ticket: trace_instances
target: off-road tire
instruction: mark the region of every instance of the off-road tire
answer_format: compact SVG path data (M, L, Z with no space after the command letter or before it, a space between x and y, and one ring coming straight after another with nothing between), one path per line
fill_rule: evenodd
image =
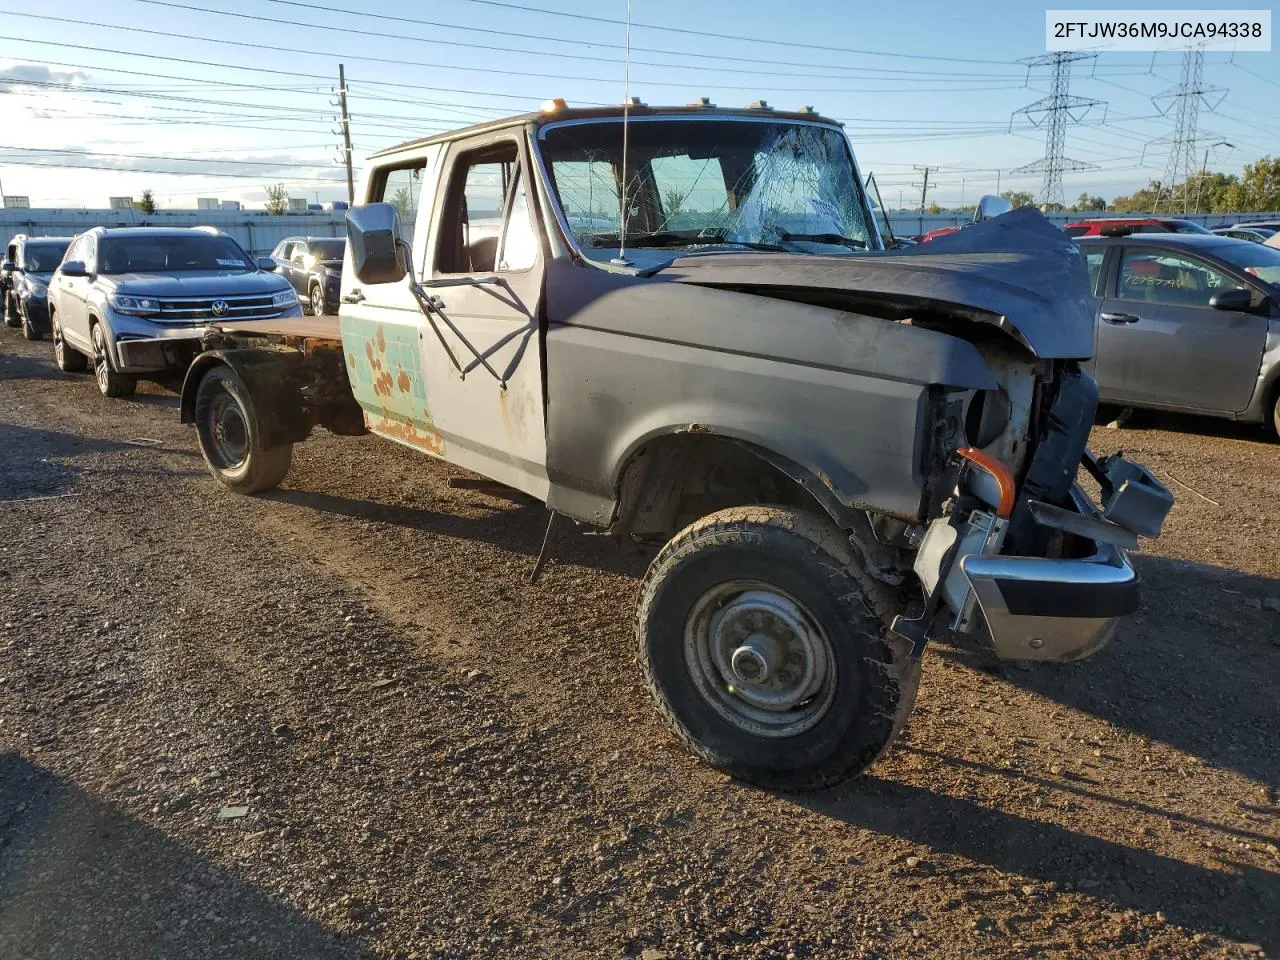
M701 759L737 778L767 788L795 791L819 790L859 775L874 763L898 735L915 701L921 665L909 657L909 644L885 628L894 603L882 587L861 572L844 535L828 519L796 507L752 506L726 509L693 522L665 545L648 569L642 585L636 625L640 662L650 691L675 734ZM836 687L833 702L815 726L796 735L778 738L752 735L724 719L697 689L686 662L684 632L693 606L710 586L739 578L773 585L803 604L830 641Z
M100 392L107 398L121 398L133 395L136 390L137 381L135 377L122 374L115 369L100 323L94 322L91 327L91 337L94 348L93 360L95 377Z
M264 446L263 435L249 390L239 375L228 366L215 366L205 374L197 388L194 417L202 458L213 476L224 486L237 493L252 494L276 488L290 470L293 445L289 443L268 447ZM243 460L235 461L229 457L217 436L218 424L217 411L219 404L232 404L243 425L245 433Z
M51 337L53 341L55 363L59 370L68 373L77 373L85 371L88 367L88 358L74 348L67 344L55 314L50 312Z

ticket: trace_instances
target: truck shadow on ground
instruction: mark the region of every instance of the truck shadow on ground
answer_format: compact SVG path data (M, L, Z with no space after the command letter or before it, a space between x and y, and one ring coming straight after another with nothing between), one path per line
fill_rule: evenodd
M507 552L526 555L532 564L541 549L549 515L543 504L516 491L498 486L485 490L504 502L481 516L465 516L458 513L382 503L376 500L356 499L328 493L285 488L262 495L262 499L274 500L344 517L399 526L421 533L463 540L486 542ZM559 516L552 531L547 571L570 563L600 571L640 577L653 553L652 549L593 533L595 528ZM465 493L480 488L467 485L459 489Z
M368 956L360 949L174 841L83 792L76 785L11 752L0 758L0 956L77 960L112 957L155 958L262 960L287 956L339 960Z
M936 851L987 864L995 869L1086 892L1091 897L1151 914L1162 911L1172 923L1260 944L1269 951L1280 945L1280 875L1237 863L1238 876L1066 829L925 788L869 777L847 791L791 799L812 810L855 827L907 839Z
M1233 769L1269 787L1280 785L1280 751L1276 750L1275 707L1280 678L1280 613L1261 605L1267 599L1280 600L1280 581L1165 558L1134 557L1143 579L1143 608L1123 625L1109 645L1091 658L1076 663L1036 664L1025 670L998 664L990 653L972 648L937 647L937 655L999 674L1010 683L1071 708L1083 711L1141 736L1166 743L1220 767Z

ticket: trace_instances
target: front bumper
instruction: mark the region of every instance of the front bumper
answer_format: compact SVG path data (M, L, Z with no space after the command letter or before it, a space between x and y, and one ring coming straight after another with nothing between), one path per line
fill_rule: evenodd
M174 336L146 339L139 338L119 339L116 345L118 372L130 374L177 372L186 370L198 352L202 330L196 330L189 336Z
M1140 578L1122 548L1112 543L1090 540L1083 556L1070 559L974 554L961 557L958 564L971 585L990 632L996 653L1001 659L1061 661L1085 658L1105 645L1113 635L1120 618L1136 612L1140 599ZM1078 486L1072 486L1071 499L1077 513L1098 520L1102 515Z

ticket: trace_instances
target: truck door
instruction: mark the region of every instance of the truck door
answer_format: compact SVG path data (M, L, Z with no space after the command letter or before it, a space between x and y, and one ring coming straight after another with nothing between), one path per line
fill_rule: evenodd
M548 490L539 311L544 265L542 237L531 195L528 160L522 134L504 131L451 144L442 164L422 272L428 293L456 330L437 319L421 342L427 401L447 459L545 500Z
M427 399L423 354L426 337L434 337L406 282L364 284L356 277L348 259L343 272L339 321L351 388L371 432L438 457L444 453L443 441L436 429ZM400 162L392 161L372 173L365 201L394 203L399 209L402 237L409 243L418 262L426 231L417 226L434 191L423 191L423 183L433 181L441 147L431 147Z

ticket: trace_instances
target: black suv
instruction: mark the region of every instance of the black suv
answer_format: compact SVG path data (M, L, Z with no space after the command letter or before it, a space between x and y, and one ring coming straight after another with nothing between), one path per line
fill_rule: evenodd
M24 338L38 341L49 329L48 284L52 274L59 265L72 237L35 237L19 234L11 239L6 251L2 270L5 280L3 295L4 324L11 327L21 326Z
M305 312L314 315L337 314L346 239L331 237L289 237L281 241L270 255L278 264L278 272L289 281L296 291Z

